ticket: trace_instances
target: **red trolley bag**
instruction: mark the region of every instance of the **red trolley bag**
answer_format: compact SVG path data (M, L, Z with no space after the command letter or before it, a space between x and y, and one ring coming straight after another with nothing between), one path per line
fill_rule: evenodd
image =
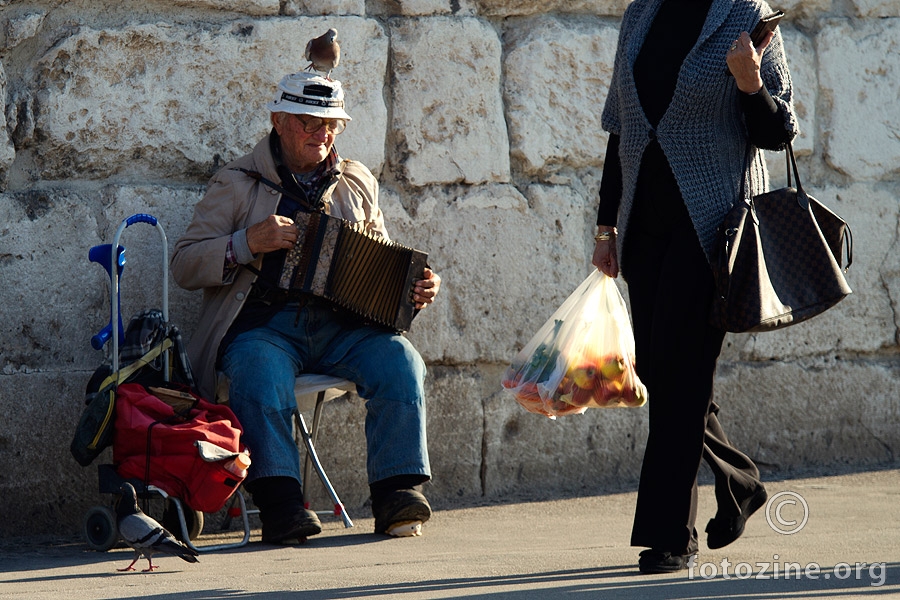
M156 486L170 495L181 499L192 509L208 513L216 513L234 493L244 478L224 468L227 460L210 460L204 457L211 449L220 456L227 457L246 450L240 440L242 430L236 417L229 407L208 402L190 391L181 392L192 399L187 407L179 410L155 395L146 386L136 383L126 383L118 387L116 402L116 417L113 444L113 461L119 475L125 478L136 478Z

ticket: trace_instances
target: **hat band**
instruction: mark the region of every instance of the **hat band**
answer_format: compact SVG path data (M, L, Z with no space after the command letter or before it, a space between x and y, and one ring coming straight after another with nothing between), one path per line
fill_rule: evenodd
M282 100L305 105L324 107L332 107L343 108L344 102L338 99L312 99L283 92L281 98Z

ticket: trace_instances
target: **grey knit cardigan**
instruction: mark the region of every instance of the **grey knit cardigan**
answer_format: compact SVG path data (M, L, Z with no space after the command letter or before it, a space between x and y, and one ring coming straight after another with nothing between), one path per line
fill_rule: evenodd
M634 64L654 17L664 0L634 0L624 13L609 93L602 114L602 125L605 130L620 136L620 154L622 173L622 195L617 223L618 230L617 249L622 264L623 251L642 155L652 137L656 137L670 165L707 258L711 261L718 227L739 195L742 175L746 173L747 193L758 194L768 189L768 177L762 152L753 146L746 166L747 134L740 106L739 93L734 78L728 73L725 57L730 46L742 31L751 31L761 16L772 12L767 4L754 0L713 0L699 38L682 65L670 105L654 132L642 110L633 76ZM791 81L780 32L776 35L763 54L761 73L765 86L785 116L787 129L793 137L799 131L793 107Z

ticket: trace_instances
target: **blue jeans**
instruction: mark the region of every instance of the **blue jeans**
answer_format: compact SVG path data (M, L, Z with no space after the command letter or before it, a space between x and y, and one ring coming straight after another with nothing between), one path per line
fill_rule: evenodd
M366 401L367 476L370 484L397 475L430 475L426 438L426 414L424 396L425 363L406 337L378 328L348 322L328 306L314 302L298 310L298 304L290 303L265 325L239 334L228 346L222 356L221 367L230 380L229 402L244 429L244 440L251 452L252 461L248 481L264 477L287 476L301 480L298 451L293 438L292 415L296 405L293 391L295 377L302 373L315 373L335 376L355 382L358 394Z

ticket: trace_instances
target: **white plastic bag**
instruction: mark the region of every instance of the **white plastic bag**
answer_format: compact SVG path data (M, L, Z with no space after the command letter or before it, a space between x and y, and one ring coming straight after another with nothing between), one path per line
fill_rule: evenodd
M596 269L577 288L517 355L502 378L502 385L526 410L553 418L560 415L583 413L587 408L638 407L646 404L648 393L635 372L634 337L625 303L613 280Z

